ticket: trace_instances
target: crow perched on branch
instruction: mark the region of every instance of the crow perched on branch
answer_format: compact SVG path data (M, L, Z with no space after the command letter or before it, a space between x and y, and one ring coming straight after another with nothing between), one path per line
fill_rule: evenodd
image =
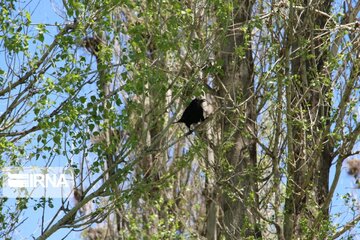
M192 124L200 122L205 120L203 113L204 111L202 107L202 103L206 100L202 99L195 98L184 111L181 118L175 123L185 123L185 124L189 129L189 133L191 133L192 132L191 127Z

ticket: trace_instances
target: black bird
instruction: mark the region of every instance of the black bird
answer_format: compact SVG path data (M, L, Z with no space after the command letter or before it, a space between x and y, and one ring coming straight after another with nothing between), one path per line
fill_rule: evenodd
M189 129L189 133L193 132L192 131L191 128L190 128L192 124L200 122L205 120L203 113L204 111L202 107L202 103L206 100L202 99L195 98L192 101L189 105L184 111L181 118L175 123L185 123L185 124Z

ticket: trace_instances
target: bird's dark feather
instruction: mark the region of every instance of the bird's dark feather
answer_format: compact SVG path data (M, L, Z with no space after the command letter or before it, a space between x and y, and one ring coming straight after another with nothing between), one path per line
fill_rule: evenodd
M189 129L190 133L191 131L191 125L205 120L204 115L203 116L204 111L202 107L202 103L206 100L195 98L184 111L179 121L176 121L180 123L180 122L185 123L185 124Z

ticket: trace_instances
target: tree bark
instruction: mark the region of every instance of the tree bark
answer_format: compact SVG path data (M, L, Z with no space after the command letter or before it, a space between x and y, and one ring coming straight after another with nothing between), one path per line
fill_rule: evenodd
M239 30L239 26L246 25L251 18L251 13L254 1L242 1L234 4L233 19L229 26L224 26L224 29L228 29L222 48L222 52L219 56L223 62L223 75L219 77L219 95L224 98L226 107L235 108L235 111L225 111L222 121L223 142L231 141L232 147L226 151L226 159L220 174L226 181L224 190L222 194L222 203L224 235L229 239L240 239L244 237L250 237L261 238L261 234L258 228L259 220L251 210L258 207L257 185L256 172L256 141L248 132L256 133L255 125L256 119L256 101L254 97L254 83L253 68L254 64L252 55L250 37L251 31L249 27L245 31ZM238 52L242 48L244 52ZM240 103L246 103L240 107Z
M289 155L287 163L287 180L284 219L284 231L285 239L291 239L295 237L306 238L304 230L301 225L302 220L306 221L309 229L311 229L312 220L319 214L315 206L321 206L328 192L329 171L332 159L331 154L333 148L329 140L329 112L331 100L327 95L330 89L330 85L322 81L324 77L323 69L327 56L327 51L319 47L327 41L324 37L320 37L316 29L323 29L328 18L323 14L319 14L315 9L328 13L330 12L331 1L314 1L310 4L306 0L291 2L287 32L288 40L288 60L290 64L288 75L288 83L286 87L287 97L287 124L288 134L287 138ZM322 219L327 221L327 208Z

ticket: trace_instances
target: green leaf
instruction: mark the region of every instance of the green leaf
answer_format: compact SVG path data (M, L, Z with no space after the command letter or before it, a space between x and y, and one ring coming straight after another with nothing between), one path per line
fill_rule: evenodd
M83 96L82 96L79 98L80 102L84 104L86 102L86 98Z
M34 108L34 114L37 115L39 114L40 110L39 108Z
M53 137L53 141L57 144L60 145L61 136L58 134L57 134Z

